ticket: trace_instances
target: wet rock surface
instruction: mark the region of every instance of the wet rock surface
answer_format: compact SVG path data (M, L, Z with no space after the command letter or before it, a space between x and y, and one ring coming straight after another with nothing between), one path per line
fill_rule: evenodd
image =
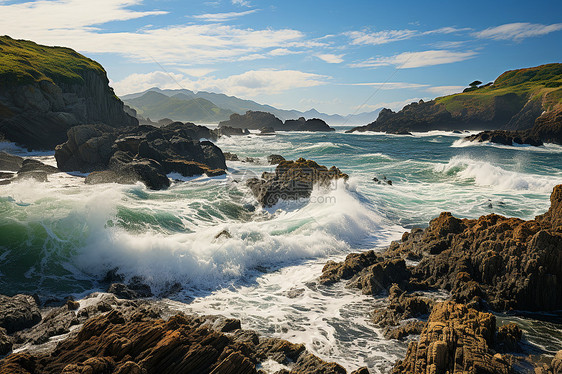
M32 296L26 295L16 295L12 297L0 295L0 328L6 329L6 332L10 334L30 327L41 321L41 315L36 301Z
M554 373L557 366L562 366L556 359L549 365L537 366L535 361L522 355L521 341L524 337L521 328L513 322L496 328L495 316L484 311L527 311L540 312L562 310L562 185L555 186L550 198L551 206L546 213L528 221L491 214L477 219L459 219L446 212L431 221L426 229L415 228L404 234L399 242L393 242L386 251L379 253L372 251L349 254L343 262L327 262L319 281L326 285L345 279L347 286L360 289L363 293L375 295L388 295L385 305L372 313L372 320L378 326L384 328L384 336L389 339L402 339L407 336L420 334L419 341L410 343L406 358L396 364L393 373L513 373L516 367L526 367L538 373ZM447 296L433 294L438 290L446 290Z
M0 152L0 180L0 185L8 184L14 181L25 179L32 179L39 182L48 182L48 175L60 172L60 170L55 167L45 164L37 160L31 159L25 159L21 157L9 154L5 152Z
M256 178L252 178L246 181L254 196L262 206L269 207L274 206L280 199L287 200L296 200L300 198L309 198L316 183L321 188L328 189L333 188L335 182L339 179L348 180L348 175L340 171L337 167L333 166L329 169L324 166L319 165L314 161L301 158L295 161L280 161L274 173L263 172L261 179Z
M174 172L186 177L204 174L215 176L224 174L226 168L225 157L220 149L209 141L200 141L201 138L216 138L208 128L187 123L175 122L159 128L148 126L140 126L122 131L117 131L102 125L90 125L78 126L69 130L67 142L56 147L55 156L59 168L64 171L92 172L86 179L86 183L92 184L114 182L128 184L140 181L152 189L161 189L170 186L170 181L166 175Z
M346 370L337 364L326 362L307 352L304 345L291 343L282 339L262 337L250 330L242 330L239 320L215 316L204 316L177 314L168 319L161 319L164 311L143 301L121 300L111 295L93 296L95 303L87 298L81 301L82 307L76 312L71 311L67 305L52 310L40 325L17 336L20 342L42 343L52 336L69 333L67 337L49 349L31 350L9 355L0 361L0 373L196 373L259 373L257 366L264 361L273 360L286 366L289 373L324 374L338 373L345 374ZM81 329L71 329L72 324L84 323ZM355 373L363 373L367 369L361 369Z
M464 305L448 301L436 305L433 310L425 327L421 333L419 340L410 344L405 359L396 364L392 373L492 373L496 374L512 372L508 359L499 355L492 349L496 327L495 317L491 314L481 312L468 308Z
M353 278L350 283L362 289L364 293L377 293L390 285L384 270L392 263L397 264L406 259L421 260L414 266L403 265L391 271L392 283L396 283L405 290L442 289L449 291L454 300L480 308L489 308L496 311L516 310L541 311L562 309L562 184L554 188L551 198L551 207L548 212L529 221L492 214L475 219L459 219L446 212L431 221L426 230L414 229L403 235L401 242L395 242L383 253L368 252L349 255L343 263L328 263L324 268L320 281L324 283ZM380 285L373 289L370 284Z

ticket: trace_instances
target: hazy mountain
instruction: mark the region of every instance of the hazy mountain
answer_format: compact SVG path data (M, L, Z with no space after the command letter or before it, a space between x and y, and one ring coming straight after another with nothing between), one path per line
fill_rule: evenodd
M282 120L295 119L300 117L311 118L319 118L325 121L330 125L341 125L346 124L353 125L371 123L376 119L381 108L371 112L365 112L354 115L343 116L336 114L331 115L319 112L314 109L303 112L296 110L287 110L279 109L269 105L260 104L254 101L241 99L233 96L202 91L196 93L190 90L185 89L169 90L171 89L162 90L156 87L142 92L121 96L123 101L137 110L141 116L156 119L167 117L176 120L187 120L188 109L181 107L181 101L186 102L201 99L210 102L222 112L208 116L208 120L202 120L190 119L194 121L216 123L227 118L222 117L226 112L244 114L247 110L269 112ZM161 96L166 96L174 100L173 104ZM174 115L182 113L183 117L174 117ZM154 103L148 102L154 98ZM174 113L170 112L174 108ZM146 97L149 92L150 96ZM152 95L159 94L160 96Z
M228 119L234 112L230 110L219 107L212 102L203 98L199 97L194 98L184 94L177 94L173 96L169 96L155 91L148 91L140 96L130 99L124 100L127 104L135 109L140 116L154 120L165 118L181 121L200 122L206 122L211 123Z

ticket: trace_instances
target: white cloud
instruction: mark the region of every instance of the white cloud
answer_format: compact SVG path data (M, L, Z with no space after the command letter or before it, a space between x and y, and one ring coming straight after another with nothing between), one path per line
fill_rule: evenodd
M217 69L205 68L177 68L177 70L193 77L201 77L210 74L210 73L215 71Z
M273 56L282 56L294 54L299 54L303 52L301 51L297 51L291 50L284 48L277 48L268 52L268 55Z
M511 23L493 27L474 33L473 35L479 38L486 38L498 40L510 40L519 41L526 38L540 36L557 31L562 30L562 23L558 23L549 25L525 23Z
M192 16L193 18L200 19L209 22L225 22L237 18L257 12L259 10L256 9L242 12L214 13L206 14Z
M232 0L232 4L242 6L249 7L251 5L249 1L245 0Z
M422 34L426 35L435 34L448 34L461 32L470 31L473 29L469 28L463 28L447 27L443 27L441 28L424 32Z
M255 97L265 94L274 94L297 88L311 87L325 84L329 77L321 75L292 70L252 70L244 73L223 78L209 77L202 77L195 80L188 78L181 74L169 73L160 71L144 74L133 74L120 81L112 83L117 94L122 95L135 92L139 92L155 86L165 89L187 88L195 91L206 90L244 97Z
M425 35L438 34L448 34L473 30L469 28L442 27L442 28L422 32L417 30L404 29L402 30L385 30L376 32L356 31L348 32L344 34L349 37L354 45L379 45Z
M434 86L426 89L426 91L427 91L437 96L444 96L456 93L462 92L462 90L467 86Z
M429 51L415 52L406 52L395 55L391 57L383 57L371 58L365 61L349 65L352 67L361 67L374 68L382 66L393 65L397 66L399 68L413 68L451 63L463 61L474 57L477 53L473 51L461 52L457 52L446 50L427 50Z
M344 56L343 54L339 55L331 54L317 54L316 57L328 63L333 64L338 64L343 62L344 61L342 57Z
M264 30L245 29L219 24L189 25L174 25L163 28L145 28L132 32L108 32L97 27L104 23L157 15L165 13L161 11L140 12L129 9L130 6L140 4L141 0L101 0L94 2L88 2L81 0L43 0L18 4L0 5L0 29L2 33L17 38L30 39L42 44L53 45L64 45L85 53L117 53L142 62L181 63L193 65L231 60L255 54L274 48L286 48L290 46L307 45L303 35L300 31L289 29L274 30L269 28Z
M421 99L426 100L431 100L431 98L411 98L406 100L401 101L387 102L376 102L378 103L354 107L355 111L363 111L374 110L382 108L386 108L390 109L394 111L399 111L405 106L413 102L417 102Z
M406 30L388 30L370 33L362 31L355 31L344 33L352 39L352 44L357 45L378 45L396 41L408 39L418 34L417 31L405 29Z
M356 83L344 84L342 85L359 86L368 86L377 87L384 90L407 89L425 88L429 86L425 84L408 83L404 82L373 82L371 83Z

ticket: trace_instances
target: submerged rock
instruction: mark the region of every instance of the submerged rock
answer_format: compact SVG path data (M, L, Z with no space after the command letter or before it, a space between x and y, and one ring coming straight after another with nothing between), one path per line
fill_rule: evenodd
M333 183L339 179L348 180L348 175L343 173L337 168L333 166L329 169L324 166L319 165L314 161L301 158L295 161L281 161L276 168L275 173L263 173L261 179L256 178L248 179L247 184L251 190L254 196L262 206L270 207L276 204L280 199L289 200L293 200L310 197L314 185L317 184L322 188L328 189L333 187Z

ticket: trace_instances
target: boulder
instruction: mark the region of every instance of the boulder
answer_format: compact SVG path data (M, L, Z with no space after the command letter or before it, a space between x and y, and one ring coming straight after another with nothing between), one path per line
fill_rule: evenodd
M280 162L285 161L286 161L284 157L280 155L272 154L267 157L267 160L270 165L278 165Z
M20 170L22 166L24 159L21 157L9 154L5 152L0 152L0 170L3 171L11 171L16 172Z
M28 295L23 295L19 294L12 297L0 295L0 327L5 329L9 335L10 334L30 327L41 321L41 314L34 298Z

